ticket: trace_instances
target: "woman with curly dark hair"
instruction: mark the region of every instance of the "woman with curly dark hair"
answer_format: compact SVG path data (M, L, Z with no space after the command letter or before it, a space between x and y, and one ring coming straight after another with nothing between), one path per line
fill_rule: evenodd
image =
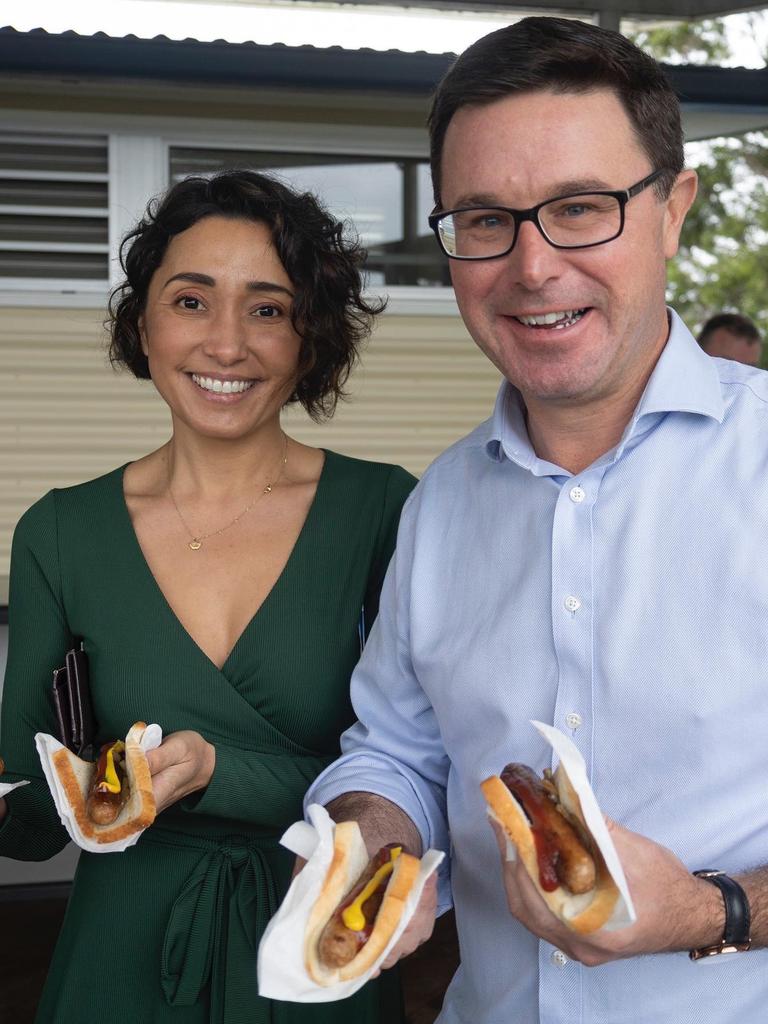
M300 444L283 433L279 416L286 405L297 401L316 419L331 415L376 309L361 296L360 252L311 195L300 195L262 174L235 171L181 181L151 208L123 245L125 281L114 293L110 307L111 359L152 382L170 409L172 437L159 449L94 481L49 493L25 514L15 533L11 575L11 627L3 713L3 750L10 773L33 780L0 802L0 855L35 860L51 857L68 841L36 761L33 734L55 732L46 681L66 650L81 640L89 659L98 743L124 735L135 720L158 722L166 738L148 757L159 816L134 846L117 855L81 854L69 907L38 1012L44 1024L160 1024L260 1024L391 1024L401 1017L395 978L384 976L342 1004L269 1003L256 995L255 955L260 935L288 886L292 858L277 842L287 825L301 816L306 786L338 753L338 736L353 720L347 684L359 650L359 624L373 621L401 507L415 480L398 467L355 460Z

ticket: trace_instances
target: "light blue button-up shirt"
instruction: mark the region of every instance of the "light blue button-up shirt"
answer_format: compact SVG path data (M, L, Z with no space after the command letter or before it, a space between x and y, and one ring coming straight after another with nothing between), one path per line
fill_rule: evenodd
M768 862L768 373L705 355L674 313L670 337L619 445L577 476L537 457L528 440L517 391L503 384L492 418L437 459L407 503L375 626L351 686L359 722L343 738L344 755L317 780L307 798L324 804L348 789L376 792L399 804L420 828L425 844L450 850L451 881L463 961L446 997L439 1024L765 1024L768 1020L768 949L692 962L685 953L641 957L587 969L527 932L507 911L499 859L478 783L513 760L542 769L552 753L528 721L538 718L569 733L585 757L595 794L605 814L670 848L692 869L711 867L733 874Z

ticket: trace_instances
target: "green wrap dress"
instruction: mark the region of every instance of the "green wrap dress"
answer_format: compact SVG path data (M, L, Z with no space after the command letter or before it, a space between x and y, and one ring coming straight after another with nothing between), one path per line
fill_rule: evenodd
M134 721L158 722L165 734L184 729L197 731L216 747L216 767L209 786L164 811L133 847L122 853L80 855L71 897L38 1012L39 1024L392 1024L400 1019L399 992L390 971L344 1002L313 1005L268 1002L257 996L255 962L260 935L287 888L294 858L277 843L285 827L302 816L302 797L311 781L338 755L340 733L353 721L348 682L360 650L358 629L362 609L368 625L376 614L379 591L394 544L401 507L415 480L401 468L354 460L327 451L315 498L285 569L219 670L201 651L171 611L141 552L124 502L121 469L83 485L49 492L24 515L14 535L9 609L10 631L0 745L7 766L4 781L33 780L7 796L9 811L0 829L0 856L39 861L55 854L68 842L42 775L32 738L37 731L56 732L49 695L51 673L75 641L82 639L89 659L93 703L101 741L124 735Z

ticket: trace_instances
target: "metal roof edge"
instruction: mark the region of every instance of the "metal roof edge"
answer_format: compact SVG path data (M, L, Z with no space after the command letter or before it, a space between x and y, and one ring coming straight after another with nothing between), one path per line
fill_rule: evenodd
M41 29L21 33L9 26L0 28L0 66L5 74L65 75L83 78L116 77L165 81L267 86L298 89L369 90L428 95L456 58L453 54L410 53L397 50L377 51L369 49L350 50L339 47L290 46L285 44L232 43L221 41L171 40L164 36L144 40L135 36L111 37L101 33L86 37L73 32L54 34ZM736 106L768 106L768 68L756 69L685 65L663 65L683 103L728 104Z
M123 76L130 79L149 78L169 81L192 80L198 83L240 84L299 88L354 89L383 89L399 92L428 93L456 58L451 54L406 53L402 51L348 50L341 47L320 48L312 46L265 45L256 43L200 42L193 40L171 40L166 37L143 39L131 36L117 38L104 35L82 36L73 32L54 34L39 30L20 32L8 27L0 29L0 66L5 74L76 75L80 77Z

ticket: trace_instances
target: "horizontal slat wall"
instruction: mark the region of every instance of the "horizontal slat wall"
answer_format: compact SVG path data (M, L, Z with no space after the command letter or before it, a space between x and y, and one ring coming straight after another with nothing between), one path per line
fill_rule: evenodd
M48 309L42 310L4 308L0 314L0 603L7 601L7 578L11 536L14 524L24 510L47 490L91 478L160 444L168 435L168 415L150 385L142 386L126 375L113 373L106 358L100 314L93 310Z
M168 412L149 382L136 382L130 375L113 372L106 358L100 315L94 311L5 309L0 317L0 604L7 600L7 577L12 529L23 510L50 488L83 481L139 456L168 439ZM349 385L350 396L330 423L317 427L299 410L288 410L284 426L297 439L364 458L396 462L418 474L443 449L489 414L498 384L496 371L475 348L457 317L404 317L384 314Z
M350 399L340 403L336 416L323 427L294 426L296 414L291 411L284 422L294 436L309 443L322 444L359 457L399 463L418 476L438 453L490 415L499 380L497 371L476 348L458 317L410 317L383 315L349 384Z

